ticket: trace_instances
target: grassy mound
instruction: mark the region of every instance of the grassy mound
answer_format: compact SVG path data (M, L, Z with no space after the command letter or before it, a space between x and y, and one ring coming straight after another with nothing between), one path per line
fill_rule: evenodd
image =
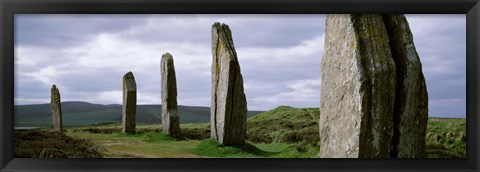
M268 143L277 142L310 144L317 148L319 140L319 130L318 126L319 112L319 108L294 108L287 106L280 106L272 110L259 114L248 119L247 124L247 140L248 140L254 143Z
M239 157L237 158L247 157L266 156L270 155L275 154L274 152L270 152L264 151L260 149L249 143L244 144L246 145L238 146L226 146L219 144L216 140L212 139L208 139L203 141L200 144L192 150L193 153L201 156L218 157Z
M96 146L87 140L81 139L75 139L67 136L62 133L56 132L45 131L37 129L32 130L14 130L14 157L17 158L102 158L101 150Z

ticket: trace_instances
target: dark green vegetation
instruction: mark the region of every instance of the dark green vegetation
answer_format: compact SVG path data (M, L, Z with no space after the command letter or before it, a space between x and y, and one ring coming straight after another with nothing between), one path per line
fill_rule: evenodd
M121 122L121 105L116 104L106 105L93 104L85 102L62 102L63 118L63 122L64 126L73 125L87 125L114 122ZM52 121L50 104L36 104L34 105L16 105L14 108L14 123L15 127L39 127L52 126ZM210 119L210 107L180 106L178 107L180 118L180 123L208 123ZM137 105L137 114L136 118L138 123L161 123L161 105ZM261 112L262 111L249 111L247 116L252 116Z
M199 140L208 139L210 136L210 128L205 127L189 128L182 128L180 136L174 139L180 140L184 140L186 139L193 140ZM104 134L121 133L121 129L120 124L104 124L109 126L111 127L96 127L92 128L88 127L84 128L75 128L71 129L71 131L76 132L87 132L93 134ZM155 126L143 125L143 127L137 129L135 134L122 134L125 135L134 135L138 136L140 135L144 135L147 137L154 137L154 135L157 135L162 132L162 129L159 125L157 129Z
M297 145L296 149L300 152L312 152L317 151L319 139L319 131L318 122L320 113L318 108L294 108L286 106L279 106L279 107L252 117L247 120L247 140L248 140L254 143L293 143Z
M218 143L216 140L212 139L207 139L199 144L198 146L193 149L193 153L197 154L197 155L213 157L240 157L238 158L244 157L267 156L277 154L276 152L268 152L260 149L250 143L247 142L245 145L241 146L224 146Z
M243 146L233 147L219 145L216 141L210 139L210 127L208 123L198 124L182 124L181 137L174 138L161 134L161 124L139 124L135 134L122 134L119 122L91 125L66 127L66 135L76 140L88 139L101 149L93 148L101 153L103 157L110 158L156 158L169 157L173 158L194 157L231 157L235 158L242 157L267 158L306 158L317 157L319 148L318 143L319 138L318 129L319 108L294 108L286 106L280 106L272 110L247 118L247 144ZM427 152L429 158L465 158L466 152L466 134L465 119L429 118L427 132ZM21 144L30 146L16 147L15 151L24 152L23 148L34 153L36 157L49 157L37 150L35 151L29 150L36 147L34 142L26 142ZM46 129L41 130L48 134L38 134L44 137L52 136L52 140L59 139ZM24 137L19 138L15 135L16 139L15 144L22 140L30 138ZM56 143L50 142L45 145Z
M429 158L466 158L466 119L444 118L429 118L427 129L426 141L427 149L427 154Z
M82 139L74 139L63 134L58 132L54 132L38 129L34 129L32 130L15 130L14 135L14 157L31 158L100 158L103 156L100 152L101 148L96 146L88 140Z

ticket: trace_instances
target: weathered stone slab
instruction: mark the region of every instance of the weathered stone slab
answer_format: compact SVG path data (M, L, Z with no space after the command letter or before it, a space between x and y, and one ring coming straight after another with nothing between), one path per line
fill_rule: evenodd
M392 55L396 65L397 73L397 84L395 105L394 112L394 132L392 146L392 157L405 158L416 158L425 156L425 139L428 116L428 95L424 76L422 70L422 66L413 41L413 36L410 30L409 25L404 15L401 14L383 15L384 21L389 37Z
M162 119L163 133L167 134L171 136L180 136L180 124L177 106L177 92L175 71L173 58L171 54L166 53L162 55L161 62L161 85L162 107Z
M54 130L57 131L62 132L63 128L62 119L62 111L60 95L59 89L55 86L57 85L52 85L51 92L51 107L52 115Z
M137 100L136 84L134 76L132 72L127 72L123 77L123 94L122 115L122 132L125 133L135 133L136 121L136 98Z
M381 15L362 15L335 14L327 16L324 55L322 61L322 76L320 114L320 158L350 158L365 157L386 158L390 156L391 139L393 134L393 113L395 94L396 70L390 49L388 37Z
M230 29L226 24L215 23L212 27L212 52L213 56L212 61L212 86L211 119L211 137L215 139L220 143L224 145L242 145L245 143L246 129L246 122L247 104L243 86L243 79L241 72Z

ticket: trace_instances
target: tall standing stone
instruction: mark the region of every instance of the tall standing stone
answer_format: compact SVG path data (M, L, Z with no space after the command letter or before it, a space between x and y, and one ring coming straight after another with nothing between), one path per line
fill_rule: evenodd
M322 74L320 115L320 157L327 158L344 158L371 157L386 158L390 156L391 139L393 134L393 113L395 94L396 70L390 49L387 33L381 15L360 15L335 14L327 16L324 55L322 61Z
M167 134L171 136L176 136L180 135L180 124L177 106L177 92L175 71L173 58L171 54L167 53L162 55L161 62L161 85L162 107L162 119L163 133Z
M211 137L215 139L220 143L227 146L234 145L242 145L245 143L246 129L246 121L247 105L243 85L243 81L237 56L234 46L230 29L227 24L221 24L217 22L212 25L212 52L213 56L212 61L212 82L211 117Z
M397 70L397 83L394 118L394 131L392 151L392 157L405 158L425 157L425 140L428 117L428 95L424 76L422 70L422 66L414 45L413 36L411 32L407 21L404 15L397 14L385 15L383 17L388 33L393 56Z
M55 86L57 85L53 85L51 89L51 107L52 115L54 130L61 132L62 132L63 128L62 121L62 112L60 94L59 89Z
M135 133L136 121L136 101L137 97L136 90L136 84L134 76L132 72L127 72L123 77L123 95L122 116L122 132L125 133Z
M414 46L412 35L405 17L399 14L391 15L347 15L328 15L327 20L324 56L322 62L322 77L320 110L321 114L319 123L320 129L320 157L329 158L333 157L348 158L364 157L381 158L394 158L423 157L425 152L425 137L428 114L428 96L419 58Z

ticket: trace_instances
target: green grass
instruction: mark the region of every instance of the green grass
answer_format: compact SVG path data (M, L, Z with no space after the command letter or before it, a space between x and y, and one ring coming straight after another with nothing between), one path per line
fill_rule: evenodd
M276 143L270 144L257 144L248 142L244 145L240 146L226 146L219 144L216 140L212 139L203 140L203 141L191 151L197 155L220 158L311 158L318 154L318 150L313 150L307 151L308 148L304 149L299 149L297 144Z
M277 154L273 154L270 156L267 157L269 158L314 158L319 152L317 148L313 146L302 143L291 144L285 143L272 143L268 144L260 143L258 144L253 144L258 148L268 152L277 152Z
M154 129L157 126L141 126L146 130L142 132L138 132L134 134L127 134L116 131L111 133L99 132L94 134L89 132L88 127L82 128L86 130L69 130L66 134L74 138L81 138L90 140L97 145L101 146L106 149L102 154L107 158L172 158L195 157L201 157L190 152L200 141L198 140L179 139L160 133ZM107 130L110 128L104 127L99 127L98 130Z
M84 126L67 126L65 136L77 140L87 140L91 147L96 147L102 157L111 158L176 158L191 157L238 158L308 158L317 157L319 153L318 140L319 142L318 126L319 108L294 108L286 106L281 106L269 111L247 119L247 144L240 146L223 146L210 138L210 125L207 123L181 124L181 136L175 138L161 133L161 124L146 124L138 123L134 134L127 134L121 133L121 123L107 123ZM427 153L429 158L465 158L466 152L466 123L464 119L429 118L426 137ZM33 152L36 157L55 157L55 154L42 153L42 149L31 150L41 146L30 143L22 145L20 152ZM42 138L53 136L51 140L43 145L56 145L55 140L60 138L47 133L51 133L48 128L39 130L48 134ZM28 139L30 137L24 137L20 140ZM80 150L69 147L72 150Z
M192 148L192 152L196 154L201 156L218 157L236 157L240 158L245 157L250 157L267 156L273 154L275 154L275 152L270 152L264 151L256 147L250 143L246 143L245 145L239 146L224 146L218 143L216 140L212 139L209 139L202 141L198 146L193 149Z
M143 158L155 158L196 157L210 157L239 158L243 157L258 158L310 158L319 153L318 149L310 145L302 143L255 143L249 142L245 145L238 147L223 146L219 144L214 140L208 139L210 137L209 132L197 132L199 131L208 130L209 125L205 124L182 124L182 137L175 138L162 134L157 125L138 125L136 134L129 134L121 133L120 124L107 124L104 126L97 126L73 127L67 129L67 135L74 138L90 140L97 145L103 147L106 151L102 152L106 158L130 158L134 157Z
M427 156L430 158L466 158L466 119L444 118L429 118L427 128L426 142L427 150Z

